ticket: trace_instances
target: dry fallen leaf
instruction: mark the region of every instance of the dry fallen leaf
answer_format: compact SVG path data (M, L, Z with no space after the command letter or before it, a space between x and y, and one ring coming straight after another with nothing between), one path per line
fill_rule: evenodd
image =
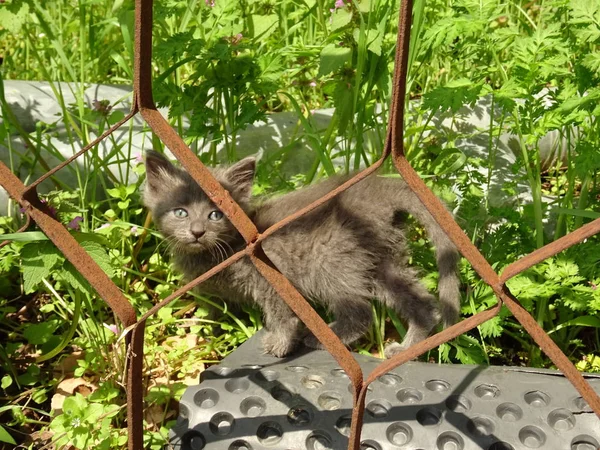
M56 377L62 377L72 375L74 371L78 366L77 361L84 358L84 352L80 351L75 351L65 357L61 358L59 362L53 367L54 372Z
M81 378L67 378L59 383L56 388L56 393L52 396L51 403L51 409L53 413L58 414L62 413L62 407L65 399L68 397L78 393L85 397L89 396L93 392L99 388L96 385L85 379Z

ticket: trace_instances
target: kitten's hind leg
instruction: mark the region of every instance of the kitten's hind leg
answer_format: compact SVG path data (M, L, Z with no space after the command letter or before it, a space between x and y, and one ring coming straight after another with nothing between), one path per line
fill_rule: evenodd
M385 349L385 356L389 358L428 337L433 328L439 323L441 316L438 303L433 295L431 295L418 279L413 269L405 267L400 270L389 266L384 272L384 278L378 282L378 296L386 305L394 310L408 322L408 329L402 344L394 342L387 345Z
M359 297L351 300L347 299L335 301L329 305L336 319L336 320L329 325L332 330L344 344L348 345L360 338L366 333L372 321L372 313L370 303L366 298ZM304 344L308 347L318 349L324 349L323 345L318 341L314 335L310 334L304 338Z

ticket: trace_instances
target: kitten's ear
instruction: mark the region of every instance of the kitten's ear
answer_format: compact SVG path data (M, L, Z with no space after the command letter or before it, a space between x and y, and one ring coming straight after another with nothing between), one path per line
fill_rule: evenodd
M150 150L145 152L146 179L143 185L143 191L142 198L144 205L153 209L161 195L181 183L180 171L163 155L155 151Z
M230 183L236 194L246 200L250 197L256 165L256 159L253 157L247 157L227 168L225 172L225 176L229 183Z
M150 150L145 153L146 179L147 188L154 190L160 188L164 188L166 181L174 179L177 174L177 170L173 164L162 154L153 150Z

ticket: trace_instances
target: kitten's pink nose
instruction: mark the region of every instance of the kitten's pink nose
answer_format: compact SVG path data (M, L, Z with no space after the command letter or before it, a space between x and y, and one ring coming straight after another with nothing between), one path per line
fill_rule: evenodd
M191 232L196 239L200 239L205 233L205 230L201 230L197 229L196 230L192 229Z

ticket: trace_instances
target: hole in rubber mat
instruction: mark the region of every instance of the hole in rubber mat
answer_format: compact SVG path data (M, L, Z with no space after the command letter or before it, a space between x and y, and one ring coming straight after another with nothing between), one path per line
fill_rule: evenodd
M332 441L330 437L326 432L318 430L319 431L315 431L308 436L306 440L306 446L308 450L333 450Z
M412 404L420 402L423 398L423 394L418 390L414 388L406 388L397 392L396 396L399 401L403 403L407 403Z
M348 376L342 368L335 368L330 371L330 373L335 377L342 377L349 378Z
M490 384L481 384L474 389L474 392L477 397L488 400L498 397L500 394L500 390L497 386Z
M524 399L526 403L534 407L539 407L539 408L547 406L550 404L550 399L549 395L541 391L531 391L524 394Z
M361 442L360 446L360 450L382 450L382 448L380 444L373 440L366 440Z
M425 383L425 387L430 391L437 392L442 392L446 391L450 389L450 384L447 382L443 380L430 380Z
M335 427L338 432L344 436L348 437L350 435L351 423L351 415L348 414L340 416L336 422Z
M382 418L387 417L392 406L388 401L381 399L371 401L367 404L366 409L370 416L374 418Z
M261 415L266 409L266 404L264 400L259 397L253 396L245 399L241 402L240 406L240 410L245 416L250 417L256 417Z
M261 424L258 428L256 434L258 439L260 443L266 446L273 446L277 444L281 441L283 434L282 428L279 424L275 422L269 421Z
M472 418L468 420L467 425L467 429L470 434L477 437L488 436L492 434L495 430L494 423L491 419L483 416L478 416Z
M331 392L326 392L322 394L318 397L317 401L319 405L322 409L331 411L336 410L340 408L342 403L342 398L337 392L329 391Z
M426 407L421 409L417 412L416 417L417 421L423 426L433 426L437 425L441 422L442 418L442 412L438 409L434 407Z
M499 405L496 409L496 415L501 419L507 422L515 422L519 420L523 417L523 412L521 408L517 405L513 403L507 402Z
M413 434L412 430L410 426L402 422L395 422L388 427L386 431L386 436L389 442L397 446L401 446L407 444L412 440Z
M225 436L230 434L233 429L235 420L232 415L226 412L219 412L212 417L209 423L209 427L212 433L219 436Z
M283 403L285 403L290 400L293 396L294 395L288 388L280 386L275 386L271 391L271 395L274 399Z
M254 364L244 364L240 367L242 368L249 369L259 370L257 369L261 369L265 366Z
M490 450L515 450L513 446L510 444L505 442L499 441L494 443L487 449Z
M546 436L544 432L539 428L535 426L526 426L521 429L518 434L520 442L528 448L539 448L544 445L546 440Z
M308 389L316 389L320 388L324 386L325 382L323 378L317 375L309 375L304 377L303 377L301 381L304 387Z
M189 409L186 405L181 402L180 401L179 408L179 416L183 419L189 419Z
M198 391L194 396L194 403L201 408L206 409L212 408L218 403L219 399L219 395L217 391L213 389L209 388L205 388Z
M397 385L401 383L402 383L403 379L399 376L395 374L387 373L389 374L384 374L378 377L377 380L378 381L383 384L389 386Z
M464 447L464 441L460 435L452 431L446 431L438 436L436 444L438 450L462 450Z
M308 370L308 368L307 366L295 365L293 366L289 366L285 367L285 370L292 372L298 373L300 372L304 372Z
M592 412L591 408L588 404L583 397L580 396L573 399L573 403L576 408L582 411L587 412Z
M228 448L228 450L252 450L252 449L251 445L247 442L243 440L235 440Z
M455 412L460 413L465 412L471 409L472 404L470 400L464 396L460 395L452 395L446 399L445 404L448 409Z
M249 381L244 378L236 378L228 380L225 384L225 388L229 393L239 394L245 392L249 387Z
M560 408L554 410L550 412L547 419L548 423L554 430L559 431L567 431L572 429L575 425L576 420L574 415L568 410L564 408Z
M204 437L199 431L192 430L185 433L182 437L182 450L201 450L205 448L206 442Z
M222 377L227 376L232 373L234 369L224 366L217 366L214 370L213 368L213 372Z
M600 446L600 445L596 439L588 435L578 435L573 439L571 443L570 450L597 450Z
M312 414L307 405L298 405L291 408L290 409L287 414L287 419L289 423L295 426L304 426L309 424L312 420Z

